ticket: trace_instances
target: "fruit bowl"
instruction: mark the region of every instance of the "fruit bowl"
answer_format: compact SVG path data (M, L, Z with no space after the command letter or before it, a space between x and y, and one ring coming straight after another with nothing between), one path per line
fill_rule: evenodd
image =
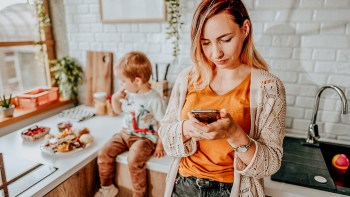
M39 126L35 125L35 126L29 128L21 132L21 136L23 140L28 141L34 141L43 137L47 134L49 133L50 129L49 127Z

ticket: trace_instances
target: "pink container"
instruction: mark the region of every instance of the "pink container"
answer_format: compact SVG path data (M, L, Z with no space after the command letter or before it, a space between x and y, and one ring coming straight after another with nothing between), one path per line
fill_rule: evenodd
M58 101L59 97L58 88L56 87L53 87L49 88L39 88L24 92L24 93L17 95L17 99L18 107L21 108L29 109L33 108L37 108L43 105Z

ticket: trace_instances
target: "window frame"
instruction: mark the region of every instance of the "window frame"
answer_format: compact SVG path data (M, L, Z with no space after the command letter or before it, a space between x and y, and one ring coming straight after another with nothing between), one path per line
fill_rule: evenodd
M47 72L46 75L46 80L50 83L47 85L51 86L51 75L50 66L49 62L56 59L55 43L52 31L52 25L50 21L50 25L49 25L43 29L44 33L43 40L41 41L30 40L18 41L5 41L7 42L0 41L0 47L22 46L35 45L43 45L46 50L47 59L45 59L45 63L44 65ZM52 22L51 18L49 6L49 1L47 0L42 0L45 11L49 18Z
M45 55L46 59L44 64L46 72L46 79L48 82L48 86L57 86L57 84L52 84L51 77L52 73L50 68L51 66L50 62L56 59L55 40L54 39L52 25L51 15L49 7L49 0L42 0L45 12L46 12L50 20L50 24L47 27L43 28L44 34L41 41L30 40L12 41L0 41L0 47L22 46L35 45L43 45L46 54ZM16 108L15 113L13 117L6 117L0 120L0 128L14 124L19 121L39 115L42 113L49 111L55 108L61 107L65 105L71 104L71 101L67 100L60 100L60 101L49 106L42 107L35 109L22 109ZM2 135L0 132L0 136Z

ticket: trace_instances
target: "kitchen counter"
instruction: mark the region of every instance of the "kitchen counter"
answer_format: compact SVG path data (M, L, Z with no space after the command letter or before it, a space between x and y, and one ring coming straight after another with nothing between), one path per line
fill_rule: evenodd
M22 129L0 137L0 152L7 154L11 154L21 158L58 168L56 171L24 192L19 196L42 196L46 194L94 159L97 155L98 151L103 145L117 130L121 122L121 118L105 116L98 116L79 122L73 122L73 129L77 129L82 127L86 127L90 130L92 135L94 138L94 142L88 147L86 149L75 152L68 153L57 155L51 155L44 153L40 150L40 145L45 142L43 138L33 142L23 141L20 135ZM45 119L34 124L35 125L51 127L50 134L58 134L57 123L67 120L67 119L58 117L56 114L55 116ZM88 110L93 110L93 108L86 108ZM5 168L11 168L11 166L5 166Z
M21 194L20 196L43 196L70 177L96 158L98 150L117 132L120 130L122 124L122 120L120 116L111 117L109 116L97 116L77 123L73 121L73 129L78 129L84 127L88 128L94 138L94 142L87 148L79 151L57 155L51 155L41 152L40 145L44 143L44 139L32 142L24 142L20 135L21 129L1 137L0 138L0 152L7 154L11 154L24 159L55 167L57 168L57 170L41 181L31 187ZM345 196L337 194L309 188L289 184L273 181L268 176L265 181L266 194L270 196L288 197L303 196L311 196L326 197L331 196L340 197ZM166 173L169 169L172 158L167 156L159 159L153 158L147 162L147 168L156 171ZM51 128L50 134L58 134L57 123L68 120L66 118L62 118L56 115L40 121L33 125L46 126ZM127 153L123 153L122 155L118 156L117 161L126 164ZM90 107L83 107L84 109L93 111L94 109ZM10 165L5 168L11 167Z

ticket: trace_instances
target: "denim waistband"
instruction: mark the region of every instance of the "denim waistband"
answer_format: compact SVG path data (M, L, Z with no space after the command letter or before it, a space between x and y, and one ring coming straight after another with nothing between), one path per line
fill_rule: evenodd
M208 188L208 189L213 188L223 189L232 188L233 184L234 183L225 183L208 179L200 178L192 176L186 177L180 175L180 174L178 175L184 179L184 180L188 179L189 180L198 186L200 190L201 189Z

